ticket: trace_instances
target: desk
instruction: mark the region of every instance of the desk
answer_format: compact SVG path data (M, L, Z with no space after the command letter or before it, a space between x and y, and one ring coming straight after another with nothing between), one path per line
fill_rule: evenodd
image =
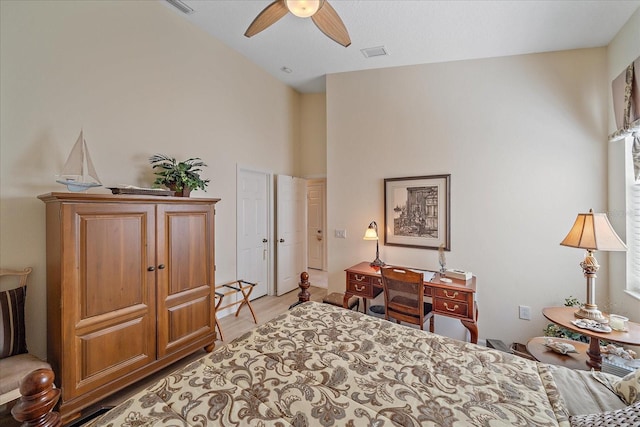
M478 336L478 329L477 325L478 309L475 301L476 283L476 277L466 281L453 279L451 283L440 282L440 273L436 273L432 280L424 283L424 296L432 298L433 313L435 314L459 319L465 327L470 331L470 341L477 344ZM346 291L344 296L343 307L347 307L347 303L350 297L354 295L363 298L365 313L367 308L366 300L377 297L383 290L380 268L370 266L370 262L362 262L345 270L346 274Z
M543 314L547 319L556 324L570 330L586 336L590 339L588 354L589 358L586 363L588 366L597 370L601 370L602 357L600 351L600 339L612 342L637 346L640 345L640 324L628 322L628 331L624 332L614 330L609 333L603 333L577 327L571 322L577 319L573 314L577 309L573 307L548 307L543 309Z

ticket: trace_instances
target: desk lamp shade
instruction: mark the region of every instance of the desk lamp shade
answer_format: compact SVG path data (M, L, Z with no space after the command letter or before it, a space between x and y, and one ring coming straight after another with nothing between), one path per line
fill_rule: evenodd
M564 246L586 249L585 259L580 263L587 281L587 302L575 313L575 317L591 319L603 323L608 321L597 308L595 301L595 279L599 266L593 252L597 250L604 251L624 251L628 248L613 229L605 213L593 213L592 209L587 213L579 213L573 226L565 238L560 244Z
M376 222L372 221L366 230L364 235L363 240L376 240L376 256L375 260L370 263L371 266L380 267L386 264L380 260L379 255L378 231Z

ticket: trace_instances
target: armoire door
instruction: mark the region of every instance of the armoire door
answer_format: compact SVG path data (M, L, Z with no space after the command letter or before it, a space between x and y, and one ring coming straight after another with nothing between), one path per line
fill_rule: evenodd
M159 204L157 208L157 266L156 275L157 279L158 341L158 358L171 354L193 341L207 339L210 346L215 340L215 321L214 288L215 283L214 246L214 208L210 205L189 205Z
M65 317L74 321L65 321L63 359L63 394L65 398L75 397L146 365L156 359L155 318L155 276L147 270L155 263L155 212L153 206L141 204L80 203L65 205L62 211L63 219L63 247L72 252L65 255L62 277L61 299Z

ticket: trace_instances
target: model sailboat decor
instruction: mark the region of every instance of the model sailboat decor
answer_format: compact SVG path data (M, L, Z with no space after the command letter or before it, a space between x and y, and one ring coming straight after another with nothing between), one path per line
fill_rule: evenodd
M80 134L71 152L68 157L61 173L56 181L61 184L66 185L69 191L77 192L89 190L89 188L102 186L102 184L96 172L90 156L86 142L83 135L82 129Z

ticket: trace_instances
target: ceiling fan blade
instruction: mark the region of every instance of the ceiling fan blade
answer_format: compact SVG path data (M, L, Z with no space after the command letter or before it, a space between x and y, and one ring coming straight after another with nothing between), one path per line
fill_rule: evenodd
M275 1L262 10L259 15L255 18L246 31L244 35L249 38L264 30L276 22L289 12L285 4L284 0L275 0Z
M322 6L311 18L315 24L323 33L336 42L346 47L350 45L351 41L347 30L343 22L333 7L326 0Z

